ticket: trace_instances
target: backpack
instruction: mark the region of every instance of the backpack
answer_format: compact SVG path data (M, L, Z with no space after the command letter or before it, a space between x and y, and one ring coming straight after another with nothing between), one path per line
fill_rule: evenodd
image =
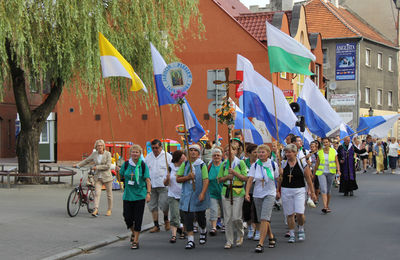
M271 160L271 164L274 172L276 169L275 163L276 165L276 163ZM257 163L255 163L255 170L257 167Z
M297 161L297 162L300 166L301 171L302 171L304 177L304 168L305 168L302 162L302 160L301 160L297 158L296 157ZM282 169L284 169L287 165L287 160L284 160L282 163Z
M145 164L143 160L141 162L142 176L144 176L145 172ZM129 160L128 160L124 162L124 171L126 171L128 167L129 163ZM122 175L121 177L121 182L124 182L125 180L125 179Z

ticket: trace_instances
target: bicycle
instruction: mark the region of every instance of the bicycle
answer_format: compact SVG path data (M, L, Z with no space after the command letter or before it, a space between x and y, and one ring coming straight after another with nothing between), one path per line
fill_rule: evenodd
M78 213L81 207L86 206L89 213L92 213L94 209L94 203L95 191L94 186L90 183L84 182L84 175L81 170L81 175L80 182L70 193L68 197L67 204L67 212L70 217L75 217ZM88 173L87 178L90 179L95 174L91 169Z

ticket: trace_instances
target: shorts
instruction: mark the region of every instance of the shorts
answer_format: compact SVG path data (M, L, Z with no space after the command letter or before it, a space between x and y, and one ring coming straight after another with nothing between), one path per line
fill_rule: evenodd
M320 190L322 194L331 194L331 190L332 186L335 176L334 174L330 173L324 173L321 175L317 176L320 184Z
M167 212L169 208L168 205L168 191L166 187L159 187L157 188L152 188L151 193L151 198L149 204L148 202L148 207L151 212L155 211L159 208L161 211L166 212Z
M222 199L220 199L210 198L210 205L209 214L210 221L215 221L218 219L219 215L219 211L220 211L222 216L221 216L223 219L223 214Z
M275 201L275 196L268 195L263 198L254 198L254 202L257 214L257 216L258 220L262 221L263 220L270 222L272 212Z
M367 155L364 155L360 156L361 161L362 160L364 160L368 159L369 156Z
M172 197L168 197L168 201L170 213L170 220L171 226L178 227L179 227L180 221L180 216L179 203L179 199L176 199Z
M282 207L283 205L284 214L288 216L293 214L296 213L300 214L304 214L305 208L305 199L306 191L305 187L299 188L286 188L282 187L281 189Z

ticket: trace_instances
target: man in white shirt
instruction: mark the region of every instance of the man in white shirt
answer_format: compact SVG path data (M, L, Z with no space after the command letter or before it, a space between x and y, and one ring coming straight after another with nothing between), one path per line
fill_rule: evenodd
M151 211L154 223L154 227L149 231L152 233L159 232L160 230L158 219L158 209L162 210L164 214L165 229L167 232L170 228L170 224L168 218L168 213L169 209L168 204L168 192L167 187L164 186L164 178L168 170L168 166L171 161L172 157L169 153L167 153L162 149L162 145L160 140L156 139L151 142L152 152L147 155L145 159L145 162L148 167L152 186L151 195L151 199L148 205L150 211ZM167 160L165 157L165 152L167 156Z

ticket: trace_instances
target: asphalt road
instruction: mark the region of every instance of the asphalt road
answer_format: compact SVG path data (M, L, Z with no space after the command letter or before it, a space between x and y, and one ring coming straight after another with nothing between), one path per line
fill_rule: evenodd
M209 237L206 245L202 246L198 245L198 235L195 236L197 247L193 250L184 250L186 240L179 240L175 245L168 242L170 234L164 231L155 234L143 233L140 238L140 250L130 250L129 240L123 240L76 257L73 259L180 259L184 257L191 260L198 259L226 258L233 259L261 259L267 257L273 257L273 259L325 259L361 259L365 260L374 259L400 259L399 243L400 233L400 209L399 205L400 191L400 175L377 175L369 173L357 175L360 189L355 192L355 197L345 197L338 193L338 189L333 190L331 207L333 212L325 216L321 212L321 205L314 209L306 208L306 241L293 244L288 244L284 235L286 228L283 222L282 211L273 211L272 228L278 240L276 249L265 248L264 254L253 253L257 242L246 240L241 248L223 249L225 241L222 232L215 237Z

